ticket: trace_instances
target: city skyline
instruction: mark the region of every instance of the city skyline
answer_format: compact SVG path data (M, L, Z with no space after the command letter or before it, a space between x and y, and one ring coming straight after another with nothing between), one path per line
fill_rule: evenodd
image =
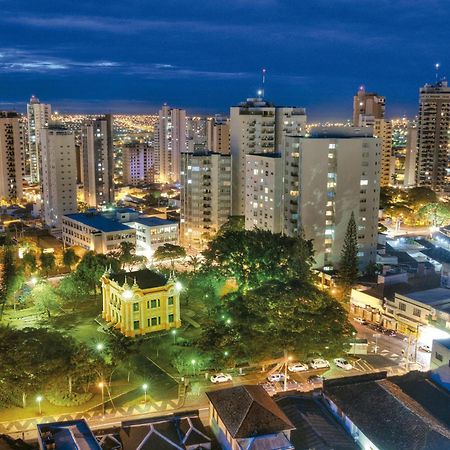
M223 5L208 0L194 5L184 1L152 2L151 8L139 0L133 0L125 5L117 1L110 1L99 14L93 14L88 2L60 2L57 9L49 2L2 2L0 61L0 107L22 111L28 98L34 94L63 112L109 113L155 113L162 103L187 109L188 113L223 113L246 97L252 97L261 86L261 69L267 68L266 98L279 105L306 107L311 120L344 119L351 117L351 97L361 84L387 98L386 117L417 115L419 86L435 81L434 63L439 62L443 76L448 65L442 56L448 33L444 25L450 13L442 0L430 2L415 1L413 10L407 8L408 2L367 2L363 5L353 0L305 2L300 9L290 2L279 0L250 1L233 0Z

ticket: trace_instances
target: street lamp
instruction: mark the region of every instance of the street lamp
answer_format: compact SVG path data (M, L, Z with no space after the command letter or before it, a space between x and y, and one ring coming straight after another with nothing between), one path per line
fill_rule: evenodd
M144 391L144 404L146 404L147 400L147 394L148 384L146 383L144 383L142 387Z
M181 283L182 282L177 281L175 284L175 289L179 292L181 291L183 287Z
M30 282L31 286L33 286L33 287L37 284L38 280L36 276L32 276L34 277L31 277Z
M356 352L356 332L352 332L353 340L353 355L355 358Z
M105 410L104 395L104 386L105 386L103 381L98 384L98 385L101 390L102 406L102 411L103 415L105 414Z
M100 352L100 351L104 350L105 347L103 343L99 342L101 343L97 343L96 346L96 350Z
M227 325L231 324L231 320L229 317L226 321L226 324L229 324Z
M175 329L174 328L171 332L171 333L173 336L173 345L176 345L176 338L177 330Z
M44 398L40 395L39 395L36 397L36 401L38 404L39 415L42 415L41 403L43 399Z
M126 290L122 293L123 298L127 300L131 299L133 296L133 291L132 291L128 289Z
M193 367L193 374L195 377L195 367L196 361L197 360L193 359L192 358L191 363Z
M229 352L228 351L224 351L224 356L226 356L226 358L229 354Z

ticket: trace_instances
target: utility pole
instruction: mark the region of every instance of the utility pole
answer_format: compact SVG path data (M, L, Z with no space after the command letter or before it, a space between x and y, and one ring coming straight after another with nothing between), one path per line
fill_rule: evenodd
M287 350L284 350L284 387L284 392L288 391L287 390L287 375L288 359Z

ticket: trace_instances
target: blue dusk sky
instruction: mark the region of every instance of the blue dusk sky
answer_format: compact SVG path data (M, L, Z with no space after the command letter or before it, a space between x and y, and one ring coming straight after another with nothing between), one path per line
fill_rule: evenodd
M154 113L162 102L187 109L189 113L227 112L229 106L254 95L261 83L261 68L267 68L266 98L277 104L305 106L312 120L351 117L352 97L360 85L386 96L388 116L416 115L419 86L435 80L434 63L441 62L441 74L446 75L450 69L450 0L102 0L0 0L0 108L23 110L27 99L33 94L63 112Z

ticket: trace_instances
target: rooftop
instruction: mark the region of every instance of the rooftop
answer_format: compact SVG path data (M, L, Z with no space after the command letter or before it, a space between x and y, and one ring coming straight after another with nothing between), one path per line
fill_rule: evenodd
M444 312L450 313L450 289L442 288L436 288L408 293L405 297L416 301L421 303L432 307L437 310Z
M76 449L91 450L102 450L89 427L84 419L70 421L41 424L37 424L38 434L38 439L43 448L47 448L46 444L54 443L57 450L72 450Z
M291 431L290 440L296 450L357 450L359 447L321 402L319 398L311 396L310 394L296 394L277 398L277 403L295 426L295 430Z
M413 388L414 380L411 380L408 389L401 381L382 378L385 373L368 376L351 377L324 381L324 393L361 431L376 447L384 449L408 450L413 448L417 450L439 450L450 447L450 432L441 417L437 417L433 408L433 401L444 391L431 387L427 396L414 395ZM414 392L420 393L420 386Z
M124 231L130 229L130 227L116 220L109 218L105 217L98 213L76 213L72 214L68 214L64 216L70 219L81 223L85 225L95 229L99 231L106 232Z
M356 127L318 127L312 129L309 136L309 139L350 139L369 138L373 138L373 132L372 128L368 127L364 127L360 128Z
M207 392L207 396L233 438L246 438L278 433L295 428L285 414L276 403L269 395L262 386L256 385L243 385L230 388Z
M144 225L148 227L153 227L166 226L175 225L178 223L177 222L159 218L157 217L140 217L136 219L131 221L133 222ZM132 222L127 222L130 223Z
M110 279L116 282L120 285L124 284L126 280L131 287L135 280L140 289L147 289L159 287L166 285L168 280L165 276L157 272L145 269L131 272L112 274L110 275Z

